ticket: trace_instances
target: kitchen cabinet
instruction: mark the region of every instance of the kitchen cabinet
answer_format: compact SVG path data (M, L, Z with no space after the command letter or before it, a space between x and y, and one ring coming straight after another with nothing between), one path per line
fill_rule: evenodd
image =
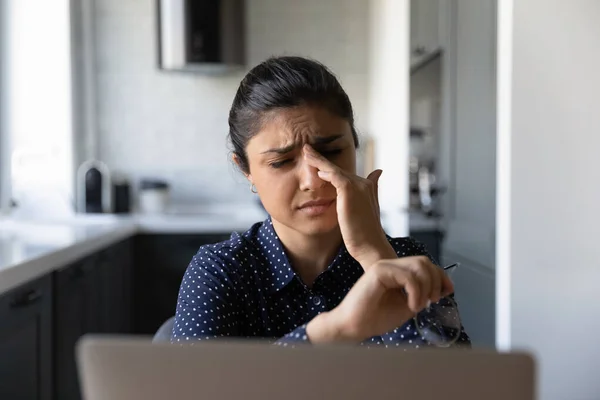
M80 399L80 394L75 355L75 346L79 338L86 333L128 333L131 319L131 260L130 241L124 241L55 272L54 350L55 354L55 399L72 400Z
M52 292L51 277L48 275L6 293L0 297L0 399L23 399L44 400L52 398Z
M102 323L101 332L110 333L127 333L131 331L133 286L133 260L132 241L128 240L117 244L99 253L98 258L102 297L101 303Z
M215 234L180 234L140 235L135 238L134 253L135 260L134 307L134 333L139 334L153 335L164 321L173 316L175 312L179 288L185 272L192 258L197 252L200 246L204 244L214 243L229 239L230 233Z
M442 31L440 23L442 10L440 0L412 0L410 4L410 53L411 69L415 68L435 53L441 50L443 41L442 35Z
M445 128L440 136L441 158L438 179L443 182L452 182L444 199L444 225L447 229L443 247L443 257L446 263L461 261L461 266L453 275L458 300L461 305L461 316L475 346L495 347L496 318L495 290L496 222L496 96L496 38L497 0L457 0L452 2L452 36L449 41L453 44L447 48L443 74L449 82L444 97L448 111L444 124Z
M0 395L0 399L77 400L81 398L78 380L75 347L81 336L90 333L140 333L153 335L163 321L174 315L179 287L188 264L201 245L226 240L231 236L229 232L212 234L184 234L144 235L128 239L65 266L44 277L0 295Z
M98 318L100 301L100 293L96 286L99 276L94 257L89 257L84 260L56 272L55 325L55 367L56 399L72 400L80 398L75 357L75 344L82 335L88 332L100 332L100 323Z

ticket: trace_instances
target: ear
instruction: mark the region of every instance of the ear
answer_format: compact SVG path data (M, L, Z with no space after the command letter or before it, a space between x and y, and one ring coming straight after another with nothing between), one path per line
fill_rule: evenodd
M236 165L240 171L241 171L251 184L253 183L251 174L243 172L243 170L241 167L240 161L237 155L235 153L231 155L232 159L232 160Z

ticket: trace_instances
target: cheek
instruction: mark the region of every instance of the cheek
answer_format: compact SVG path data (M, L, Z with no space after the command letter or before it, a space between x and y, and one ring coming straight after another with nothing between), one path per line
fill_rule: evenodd
M273 214L285 212L290 209L290 206L298 188L298 183L295 175L292 171L282 172L275 170L264 170L258 175L254 175L255 179L255 184L259 192L261 201L269 213Z

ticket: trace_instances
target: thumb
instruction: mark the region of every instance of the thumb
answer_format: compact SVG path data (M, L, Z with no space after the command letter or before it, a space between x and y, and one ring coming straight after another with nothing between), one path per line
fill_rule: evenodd
M380 218L380 210L378 194L378 183L379 179L382 174L382 170L379 169L372 172L368 175L367 179L373 182L374 184L374 193L373 193L376 210L376 214L378 219Z
M368 175L367 179L371 181L376 185L378 184L378 181L383 171L380 169L376 169L378 170L375 170Z

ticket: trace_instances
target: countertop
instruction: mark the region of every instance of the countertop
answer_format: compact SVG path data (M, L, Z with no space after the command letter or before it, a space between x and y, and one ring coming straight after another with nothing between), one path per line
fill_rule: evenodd
M219 207L205 208L203 212L186 215L130 215L126 216L106 215L78 215L65 218L30 221L19 219L0 218L0 294L43 275L68 265L82 258L139 233L157 234L195 233L193 234L244 232L253 224L263 220L268 216L264 210L256 206L235 205L223 205ZM411 221L411 232L432 228L429 223L420 224L416 221Z
M130 215L126 216L106 215L78 215L64 218L30 221L21 219L17 220L8 218L0 219L0 294L52 271L68 265L88 255L92 254L120 241L139 233L160 234L193 233L197 234L208 233L217 233L244 232L253 224L263 220L268 216L262 209L255 207L236 206L231 208L205 209L204 212L192 215Z

